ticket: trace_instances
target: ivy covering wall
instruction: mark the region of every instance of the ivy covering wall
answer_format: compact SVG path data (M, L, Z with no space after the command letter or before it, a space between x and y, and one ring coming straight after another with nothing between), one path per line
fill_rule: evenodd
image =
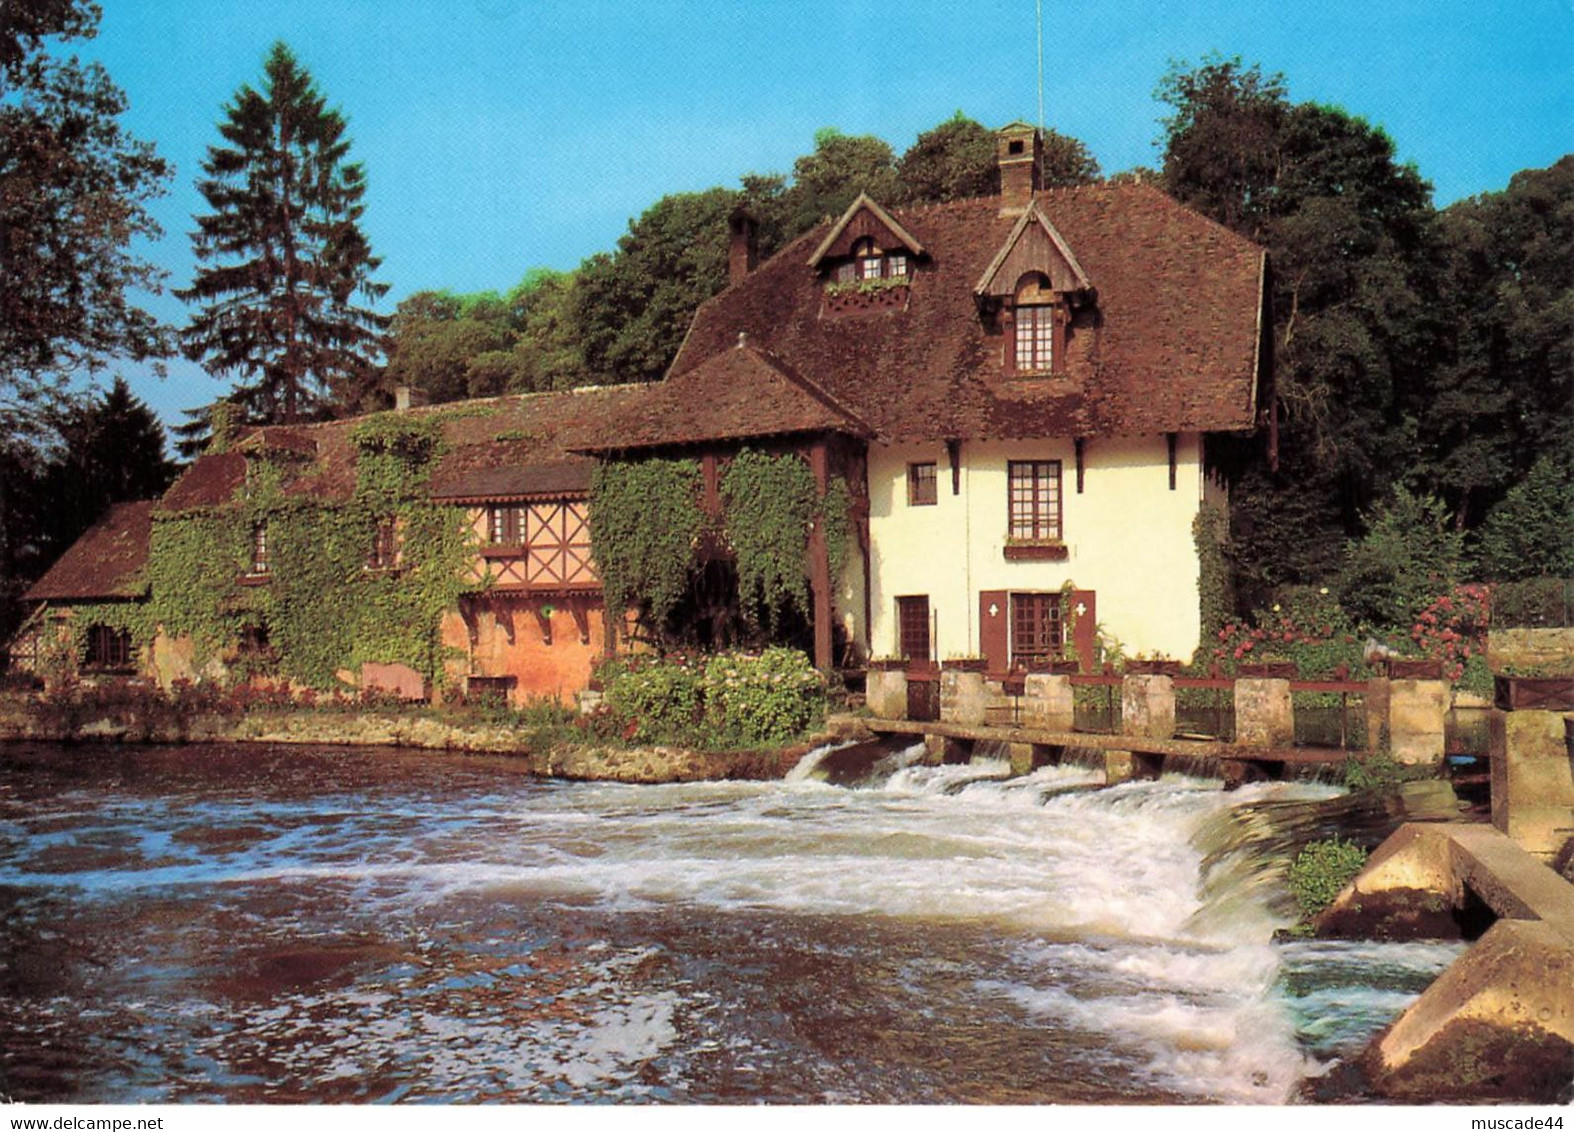
M762 619L773 632L789 609L810 615L808 543L811 526L818 523L826 540L833 578L841 573L851 545L850 490L842 477L832 479L822 500L807 462L795 454L773 455L746 448L733 457L720 483L722 512L716 533L731 553L737 571L739 611L747 621ZM591 497L593 554L600 570L609 609L630 608L643 602L651 621L658 625L676 608L699 568L700 548L708 523L701 504L701 470L697 461L654 458L604 463L596 470Z
M161 625L169 635L190 637L199 670L215 657L241 669L258 665L306 685L327 690L341 684L337 674L369 662L404 663L435 683L440 678L446 654L440 639L441 620L463 590L468 537L463 509L429 503L426 483L440 443L435 420L381 414L362 421L349 434L356 451L356 485L349 500L328 500L284 491L294 465L288 454L251 456L243 498L223 505L155 516L146 573L151 597L124 620L138 642L148 643ZM398 555L390 568L373 568L369 561L380 527L392 523ZM268 558L266 581L245 578L251 562L253 528L266 523ZM236 643L248 628L264 631L269 645L265 656L234 656ZM96 607L90 617L104 624Z

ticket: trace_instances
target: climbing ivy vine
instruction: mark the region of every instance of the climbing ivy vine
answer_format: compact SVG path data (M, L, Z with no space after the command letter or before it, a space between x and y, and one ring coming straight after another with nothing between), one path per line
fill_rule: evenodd
M625 610L643 599L655 624L661 624L682 598L694 567L696 545L706 525L699 501L701 468L694 460L648 459L604 462L594 471L590 501L592 554L601 576L608 611Z
M1193 521L1193 537L1199 564L1199 597L1202 639L1206 641L1214 639L1223 627L1235 618L1233 577L1228 557L1229 516L1223 508L1215 504L1204 504Z
M807 615L811 607L808 585L807 542L811 523L821 523L834 577L840 574L851 550L851 493L844 478L833 478L823 499L819 499L812 473L803 458L791 454L775 456L745 448L732 460L720 484L723 513L720 534L735 556L741 612L751 619L760 610L773 631L790 605ZM700 504L700 469L697 461L656 459L603 462L595 472L590 502L592 551L601 575L609 609L626 609L643 600L652 623L659 626L679 603L698 568L697 551L708 523Z
M794 455L772 456L745 448L732 462L721 484L726 538L735 555L741 609L750 620L755 609L762 609L770 628L774 630L787 606L794 604L806 614L810 607L805 558L807 531L816 511L817 495L813 474L806 463Z
M356 425L348 435L356 451L356 485L348 500L326 500L285 491L289 458L251 457L243 497L223 505L155 517L146 574L151 596L129 627L145 643L161 625L169 635L190 637L198 670L230 649L248 626L265 629L276 674L316 688L332 688L367 662L403 663L435 683L448 656L441 643L441 619L464 589L468 539L463 510L427 501L427 480L442 443L436 419L379 414ZM266 523L269 565L265 584L247 584L253 531L257 523ZM379 530L391 524L398 553L392 564L369 561Z

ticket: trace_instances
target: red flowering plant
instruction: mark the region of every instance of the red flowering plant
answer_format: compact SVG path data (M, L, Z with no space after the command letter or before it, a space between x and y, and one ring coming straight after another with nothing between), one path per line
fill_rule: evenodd
M1281 591L1280 598L1269 609L1256 611L1249 619L1233 621L1221 628L1205 653L1211 667L1226 675L1235 675L1242 664L1292 662L1301 679L1364 679L1369 674L1362 647L1343 609L1327 588L1295 587Z
M1486 650L1486 636L1490 620L1490 588L1484 585L1456 585L1447 592L1434 598L1418 613L1410 630L1407 650L1427 658L1442 661L1444 677L1455 683L1460 682L1468 669L1483 668Z

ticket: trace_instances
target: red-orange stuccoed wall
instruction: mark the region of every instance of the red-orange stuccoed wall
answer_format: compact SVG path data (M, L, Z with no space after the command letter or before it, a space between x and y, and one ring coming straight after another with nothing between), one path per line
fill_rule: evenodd
M602 659L605 642L604 619L600 603L589 604L585 618L589 641L583 641L580 626L566 604L538 599L522 599L507 603L512 610L513 640L510 644L506 627L507 616L486 608L477 613L475 639L472 646L469 628L457 610L446 615L442 626L443 644L466 655L449 663L450 683L462 685L462 678L467 675L515 677L509 700L517 706L536 699L555 698L571 706L575 693L587 687L594 666ZM551 642L545 642L536 610L550 607Z

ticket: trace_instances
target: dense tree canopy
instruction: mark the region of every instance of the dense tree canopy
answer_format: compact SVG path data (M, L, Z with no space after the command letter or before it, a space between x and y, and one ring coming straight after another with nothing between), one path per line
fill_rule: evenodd
M132 393L124 379L117 377L109 390L86 402L77 402L62 412L53 426L56 438L41 477L50 506L45 514L44 535L54 554L62 552L114 503L155 498L171 485L177 468L167 457L165 429L149 407Z
M171 345L167 332L137 301L137 292L157 292L164 273L132 251L135 241L161 235L147 207L164 192L171 170L150 144L137 139L120 125L127 99L101 66L50 56L43 47L47 37L88 37L96 31L98 7L75 0L7 0L0 24L0 263L0 411L8 439L39 421L37 414L59 396L69 377L96 370L117 356L142 359L166 356Z
M352 410L366 406L374 391L386 319L355 300L375 301L387 288L371 278L379 263L360 228L366 183L362 167L350 161L346 119L328 103L285 44L277 43L268 54L261 92L244 84L226 108L219 129L224 144L210 147L198 186L213 212L198 217L192 245L202 266L182 298L199 307L182 336L187 355L219 375L236 377L241 397L253 415L269 421L292 421L336 406Z

